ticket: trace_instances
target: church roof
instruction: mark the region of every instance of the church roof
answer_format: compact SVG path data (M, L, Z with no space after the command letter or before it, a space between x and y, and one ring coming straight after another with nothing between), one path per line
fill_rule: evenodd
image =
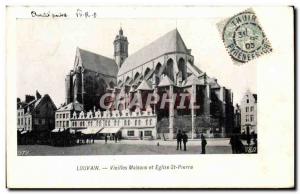
M198 67L192 64L188 61L187 64L186 62L188 72L190 72L196 76L197 76L197 77L202 75L203 73Z
M200 85L204 85L204 81L199 79L199 78L194 75L192 75L187 78L187 82L186 82L185 86Z
M139 50L125 59L117 75L121 75L145 63L154 59L155 58L167 53L174 52L179 52L188 53L188 50L179 33L177 29L174 29L151 43L148 45Z
M116 63L113 59L94 53L86 50L80 49L82 48L77 48L77 50L78 54L81 59L82 62L82 66L86 69L103 74L115 77L117 76L118 68L118 67Z
M211 87L212 88L220 88L220 85L218 84L216 79L214 78L207 77L207 81Z
M137 90L153 90L150 83L147 82L149 81L143 80L141 84L138 86Z
M160 87L165 86L175 85L174 84L174 82L167 76L163 76L163 77L158 86Z

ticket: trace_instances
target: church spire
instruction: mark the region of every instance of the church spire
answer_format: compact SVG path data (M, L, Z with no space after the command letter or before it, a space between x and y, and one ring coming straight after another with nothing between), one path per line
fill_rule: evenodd
M119 35L122 36L123 36L123 31L121 26L119 30Z
M122 64L124 61L128 56L128 44L129 44L126 36L123 35L123 31L122 27L120 27L118 36L117 34L114 41L114 58L119 68L123 65Z

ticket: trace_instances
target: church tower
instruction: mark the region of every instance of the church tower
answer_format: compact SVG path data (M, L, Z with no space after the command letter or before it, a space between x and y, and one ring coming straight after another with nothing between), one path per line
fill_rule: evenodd
M122 64L124 61L128 56L128 44L129 44L126 36L123 35L123 31L122 28L120 28L119 33L116 37L114 41L114 57L115 61L119 68L123 65Z

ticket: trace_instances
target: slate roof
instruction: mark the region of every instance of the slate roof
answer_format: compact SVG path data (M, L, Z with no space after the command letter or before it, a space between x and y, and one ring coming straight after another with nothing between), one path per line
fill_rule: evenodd
M125 59L117 75L121 75L145 63L154 59L155 58L167 53L174 52L178 52L189 53L189 52L179 33L177 29L174 29L151 43L148 45L139 50Z
M72 102L58 109L57 111L74 111L72 110L77 111L83 111L83 105L78 102Z
M52 100L48 94L45 94L45 95L38 99L33 100L22 107L23 108L24 108L26 114L29 114L36 109L41 102L46 98L50 98L49 99L54 106L56 110L56 107ZM29 107L29 111L28 113L28 109Z
M220 86L217 82L215 78L213 78L207 77L207 81L211 87L212 88L220 88Z
M201 80L197 77L194 75L192 75L188 77L187 80L187 81L184 86L201 85L204 85L204 81L203 79Z
M85 50L81 49L82 48L77 48L77 50L78 54L81 59L82 63L82 66L86 69L96 72L106 75L116 77L118 72L118 67L116 63L113 59Z
M144 80L143 80L141 84L138 86L137 90L153 90L150 83L148 81Z
M203 74L203 72L196 66L189 63L191 62L188 62L186 63L187 67L187 71L192 73L193 74L198 77L198 76L202 76Z
M160 82L158 86L160 87L163 86L167 86L174 85L174 82L167 76L163 76L163 78Z

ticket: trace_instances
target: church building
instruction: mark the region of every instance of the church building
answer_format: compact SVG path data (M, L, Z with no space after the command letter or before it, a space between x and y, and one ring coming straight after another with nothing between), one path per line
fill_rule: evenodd
M121 117L123 111L138 112L152 112L151 117L156 116L153 134L158 138L174 139L179 129L188 133L189 138L199 138L201 134L211 137L224 137L232 133L234 122L233 93L228 89L218 84L217 79L210 77L194 64L194 57L184 42L178 30L174 29L131 55L128 55L128 40L121 28L113 41L114 47L114 60L106 57L77 48L74 67L66 77L66 104L77 102L81 103L85 112L92 111L110 111L114 112L118 111ZM110 102L115 105L113 110L102 110L99 106L99 99L106 93L112 93L117 97ZM137 96L141 96L143 101L142 106L137 106L130 107L129 102ZM145 105L145 95L154 94L159 97L148 106ZM166 95L168 99L166 103L161 99ZM131 126L126 126L127 130ZM161 106L163 102L165 106Z

